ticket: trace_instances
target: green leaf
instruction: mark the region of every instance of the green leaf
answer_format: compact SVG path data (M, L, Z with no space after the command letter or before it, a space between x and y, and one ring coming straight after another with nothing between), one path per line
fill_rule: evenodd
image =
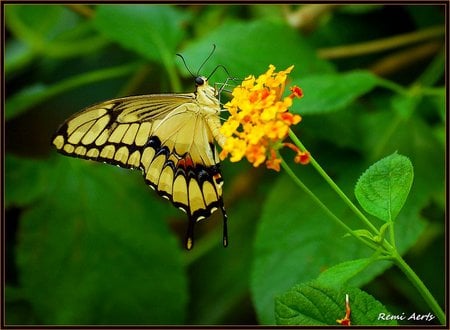
M4 64L5 68L5 78L10 79L12 73L16 71L30 63L35 58L35 54L31 47L25 43L18 40L9 40L5 49L5 60Z
M5 119L8 120L20 115L28 110L32 107L37 105L59 94L75 88L81 86L95 82L113 78L128 74L134 71L139 66L135 63L89 72L72 77L49 86L38 84L23 88L23 89L6 100L5 109Z
M367 152L361 144L361 136L368 133L363 131L358 120L361 115L366 111L367 107L363 102L355 101L344 109L322 115L313 115L305 117L301 124L297 125L292 128L298 136L312 134L315 140L323 142L325 141L334 145L334 148L351 149L363 153ZM302 105L304 98L293 101L292 110L301 113ZM326 131L323 127L327 127Z
M302 191L286 176L281 176L271 188L271 192L263 205L262 215L259 221L254 244L254 259L252 267L251 285L252 297L260 324L272 324L276 321L273 312L273 297L288 289L295 284L312 280L325 270L341 262L369 257L373 252L354 239L343 237L344 232ZM303 167L298 171L301 178L328 207L352 228L360 227L361 223L329 189L309 168ZM396 223L396 231L403 234L396 237L398 250L402 253L417 240L424 227L419 216L420 205L409 204L399 216ZM354 167L357 163L353 160L351 164L347 164L334 168L333 173L341 173L336 182L348 196L352 190L353 175L344 172L358 173L362 165ZM378 262L371 265L351 281L352 286L363 285L393 264L386 262ZM333 158L334 165L339 162Z
M30 204L45 195L47 188L47 182L51 181L52 175L47 162L42 161L35 159L25 159L10 155L6 155L5 160L5 203L7 208L13 206L26 206ZM33 182L32 186L29 182Z
M354 277L360 273L372 263L376 260L369 258L362 258L360 259L350 260L338 264L329 268L320 274L317 280L318 282L331 287L338 287L346 284L350 279Z
M42 47L48 41L52 41L60 35L75 28L81 19L75 14L62 5L48 5L38 4L40 5L30 4L25 5L19 4L11 4L5 7L6 23L9 29L20 39L36 47Z
M380 242L384 237L386 233L386 232L392 224L388 222L386 223L385 223L380 227L379 232L380 232L379 237Z
M176 48L183 38L186 30L183 25L187 17L186 12L182 12L170 5L110 5L100 5L96 7L95 25L99 30L111 39L118 42L124 47L133 51L148 59L162 64L167 63L173 64L175 58Z
M245 200L236 201L227 211L229 220L229 232L230 244L225 250L219 243L218 237L220 237L222 228L210 233L213 247L207 253L189 265L190 281L190 288L193 293L189 305L188 324L202 325L221 324L229 324L237 321L242 313L242 303L248 304L248 281L252 256L252 251L251 247L253 242L250 238L255 230L254 225L259 209L259 204L250 204ZM186 257L190 257L202 249L203 244L207 244L207 237L201 237L196 242L196 246ZM219 228L222 222L218 221ZM212 217L210 221L215 221Z
M413 166L407 157L394 153L371 166L359 179L355 188L355 195L364 210L384 221L394 221L404 204L411 188L413 180Z
M350 72L337 74L324 74L301 77L293 80L291 85L297 85L303 89L304 97L292 108L292 112L302 114L321 114L336 111L349 106L354 100L370 91L377 86L377 77L368 71L354 71Z
M187 282L181 260L180 241L172 236L164 219L173 209L166 202L162 203L144 183L139 173L106 165L58 156L56 161L46 163L53 178L47 182L47 196L28 206L20 220L17 260L22 288L42 324L53 325L76 324L180 324L184 322L187 299ZM16 184L30 184L24 180Z
M61 5L37 5L27 4L25 5L10 5L6 7L6 22L9 29L19 40L30 46L32 52L28 56L38 53L43 56L50 57L69 57L87 53L97 51L106 45L106 40L98 36L92 36L92 31L91 22L87 21L83 21L80 17L66 7ZM11 63L8 63L8 70L11 70ZM45 16L45 20L41 19Z
M304 325L338 326L337 320L345 317L345 297L348 293L351 312L350 319L352 325L380 325L384 326L397 324L397 322L392 320L383 320L379 318L389 314L385 307L372 296L359 289L350 287L342 288L339 290L322 285L315 281L308 283L297 285L282 295L276 298L275 303L275 310L277 325Z
M356 235L360 237L365 238L377 244L381 243L384 238L386 231L389 227L391 224L390 222L386 222L380 227L379 231L380 235L375 235L370 232L370 231L363 229L353 230L352 232ZM345 237L350 237L352 236L348 233L343 236Z
M302 76L313 73L331 72L333 68L331 64L317 57L316 51L306 38L301 36L289 26L275 22L262 20L243 22L227 22L204 36L199 40L191 43L182 53L190 67L195 71L200 67L210 52L213 44L217 46L212 58L205 63L201 71L204 75L208 75L220 64L224 65L231 76L237 78L243 78L250 74L257 76L267 71L269 64L275 65L278 70L283 70L290 66L296 65L290 77ZM224 81L229 76L220 69L214 75L214 81ZM177 62L180 69L184 69L182 62Z
M356 235L360 237L366 238L370 240L373 240L374 238L373 234L369 231L365 229L359 229L351 231ZM346 237L351 237L351 234L349 233L347 233L343 236Z

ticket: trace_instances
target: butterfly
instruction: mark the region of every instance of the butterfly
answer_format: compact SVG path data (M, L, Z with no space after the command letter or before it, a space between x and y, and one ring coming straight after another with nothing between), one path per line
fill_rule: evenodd
M194 242L194 225L199 221L207 218L217 210L221 210L223 217L223 245L228 246L227 225L227 215L225 211L222 195L223 182L221 173L218 154L214 140L222 147L226 139L220 132L220 121L219 114L221 110L217 89L209 85L207 77L199 76L195 78L196 91L192 93L139 95L113 99L93 105L70 117L61 125L54 135L52 143L60 153L70 156L93 160L128 168L141 170L146 183L162 197L171 201L174 206L188 214L188 224L185 245L188 250L192 249Z

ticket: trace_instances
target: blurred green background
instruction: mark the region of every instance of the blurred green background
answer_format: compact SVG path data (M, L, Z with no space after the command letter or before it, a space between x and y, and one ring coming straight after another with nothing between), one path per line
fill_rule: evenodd
M289 180L286 175L240 163L223 162L224 196L229 218L229 248L221 247L221 218L216 214L196 227L196 246L188 253L182 246L187 221L185 215L146 187L139 172L59 155L50 145L51 136L64 119L90 104L119 96L149 93L194 91L194 83L176 53L182 53L191 71L196 72L215 44L218 48L200 72L207 77L217 65L224 65L232 77L263 74L271 63L281 70L295 64L291 80L303 88L305 96L291 108L304 119L294 130L321 165L351 198L356 179L370 164L396 151L410 158L416 175L410 195L396 223L398 247L443 307L445 296L445 188L446 108L444 70L445 5L87 5L3 4L6 32L4 65L6 101L5 108L5 229L6 265L5 308L7 325L166 324L171 325L274 324L274 298L296 284L316 278L322 271L342 261L369 256L370 252L348 237ZM393 313L409 312L426 313L430 310L401 272L387 264L377 264L355 278L354 284L373 295ZM335 212L355 228L362 226L309 166L293 165L300 178ZM224 82L227 74L219 68L210 81ZM284 157L292 158L287 150Z

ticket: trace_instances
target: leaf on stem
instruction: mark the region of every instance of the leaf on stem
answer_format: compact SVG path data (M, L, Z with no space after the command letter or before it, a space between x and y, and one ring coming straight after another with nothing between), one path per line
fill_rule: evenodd
M178 10L174 7L168 6L134 5L132 6L110 5L99 5L96 10L95 23L96 28L113 40L119 43L124 47L140 54L147 59L152 60L158 63L172 63L175 58L176 49L185 34L185 30L182 25L186 18L186 14Z
M369 265L376 260L372 258L361 258L342 262L329 268L320 274L317 281L325 285L330 286L337 287L341 286L345 284L352 278L357 275L369 266Z
M324 74L307 76L299 79L295 79L291 84L301 86L305 96L300 104L291 110L295 113L299 113L303 115L308 114L321 114L336 111L344 108L349 105L357 98L369 92L378 85L378 81L377 77L368 71L359 70L346 73L336 74Z
M383 320L382 317L388 315L386 308L378 301L370 295L359 289L351 287L336 289L320 284L316 281L306 283L297 285L275 299L275 307L276 321L278 325L338 325L337 320L342 318L345 313L345 295L349 294L351 310L350 319L352 325L395 325L397 321L391 320Z
M362 174L357 183L355 189L355 195L361 205L365 211L378 218L385 221L393 221L397 216L404 204L411 188L413 180L413 167L409 159L405 156L395 153L377 162L370 167Z

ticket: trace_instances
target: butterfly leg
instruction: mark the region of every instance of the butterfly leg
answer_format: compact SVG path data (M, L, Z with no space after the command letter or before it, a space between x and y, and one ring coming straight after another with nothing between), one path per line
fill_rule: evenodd
M185 245L187 250L191 250L193 248L194 240L194 228L196 221L193 217L189 217L188 222L188 227L186 237Z

